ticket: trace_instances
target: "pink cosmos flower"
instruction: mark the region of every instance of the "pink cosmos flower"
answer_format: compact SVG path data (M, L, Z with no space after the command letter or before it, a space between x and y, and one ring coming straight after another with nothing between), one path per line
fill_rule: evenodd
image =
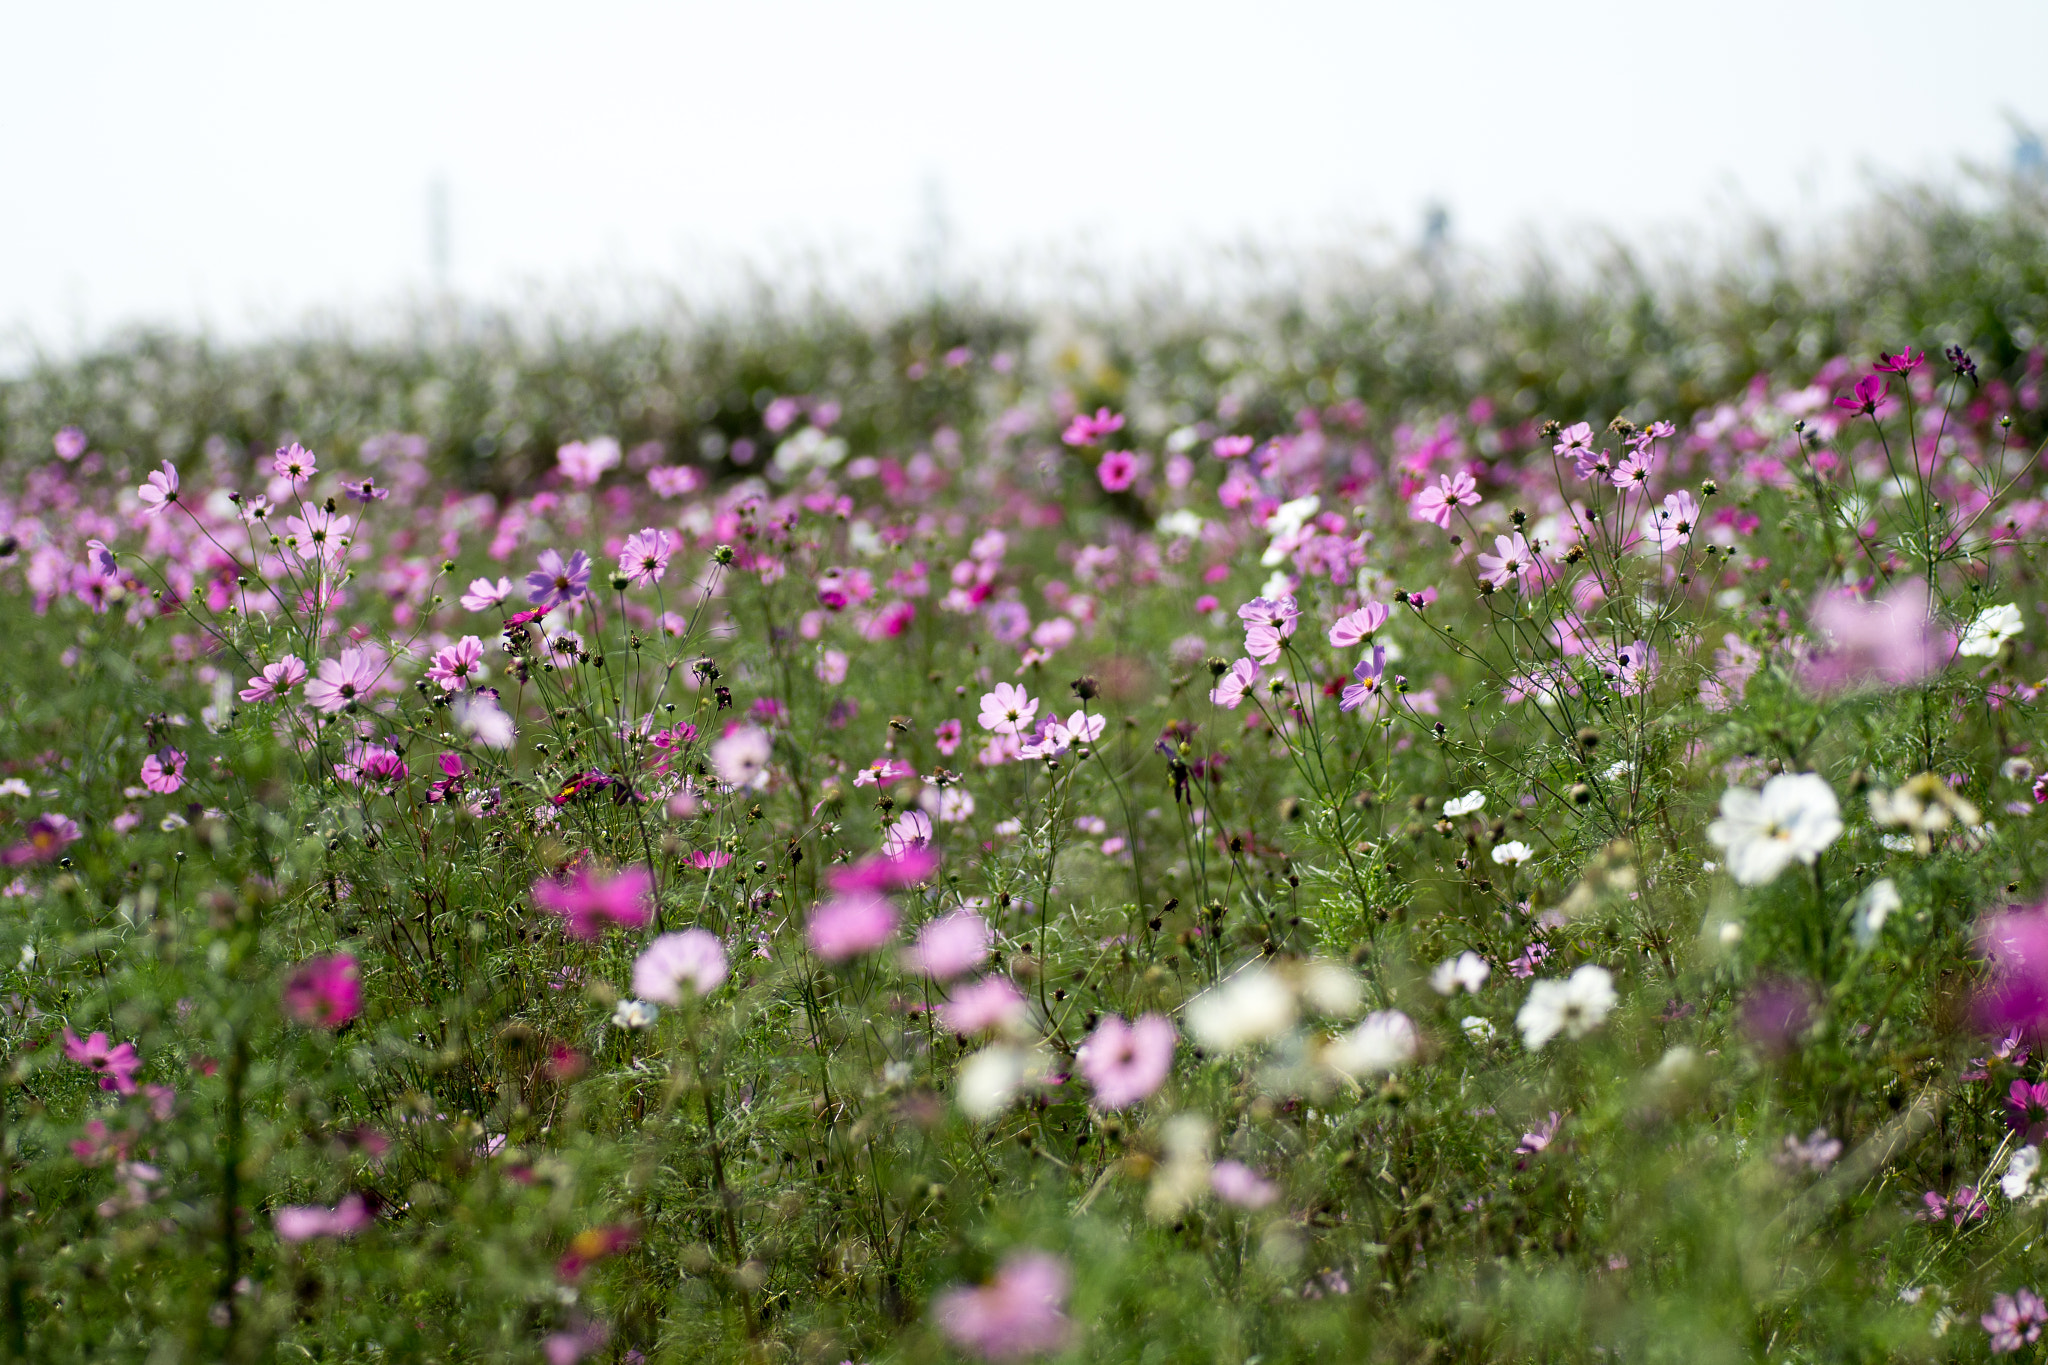
M296 969L282 988L282 1005L287 1016L303 1026L338 1030L360 1014L362 997L357 960L350 953L342 952L310 958Z
M729 970L725 949L716 936L699 927L662 935L654 939L636 960L632 979L635 996L675 1007L683 1004L682 986L689 985L697 996L709 995L725 980Z
M458 641L440 650L434 655L426 674L427 678L438 683L443 691L452 692L460 690L467 685L481 664L484 645L477 636L466 636Z
M1687 545L1699 519L1699 507L1690 492L1681 490L1665 497L1661 506L1647 514L1645 526L1646 534L1662 553Z
M996 734L1022 737L1029 734L1040 704L1030 697L1023 687L1008 683L997 683L993 690L982 697L979 723L983 729Z
M117 1046L110 1045L109 1037L104 1031L96 1031L83 1041L67 1026L64 1031L66 1057L71 1061L85 1067L96 1075L101 1090L132 1094L137 1090L133 1077L140 1066L140 1060L132 1043L125 1042Z
M1025 1252L1009 1256L990 1283L977 1288L955 1287L940 1294L934 1303L934 1318L943 1334L962 1350L990 1361L1018 1360L1059 1350L1070 1338L1072 1325L1063 1309L1068 1290L1068 1274L1064 1262L1045 1253Z
M278 478L288 480L294 489L302 488L317 472L317 464L315 456L294 441L288 446L279 448L275 453L272 465L273 475Z
M885 832L882 843L882 851L887 858L899 861L913 850L921 850L929 845L933 832L932 823L924 811L912 809L899 816Z
M1833 401L1836 407L1858 415L1875 415L1887 399L1887 385L1876 373L1857 381L1851 396L1838 397Z
M1645 485L1649 482L1654 457L1646 447L1639 446L1617 464L1609 476L1614 487L1625 489Z
M1131 451L1111 451L1104 455L1096 471L1101 486L1108 492L1119 492L1131 488L1139 472L1139 461Z
M88 439L85 432L77 426L67 425L59 430L53 438L53 448L58 457L68 462L74 461L84 454L88 445Z
M619 571L635 586L660 582L666 573L674 547L674 539L667 531L654 528L645 528L626 538L619 564Z
M1340 696L1340 711L1351 712L1382 700L1386 655L1385 646L1375 645L1369 658L1362 660L1356 667L1353 674L1354 681L1345 685Z
M587 594L590 577L590 561L584 551L576 550L566 561L557 550L551 548L540 553L537 569L527 574L528 601L548 609L569 604Z
M934 726L934 737L935 747L942 756L950 757L957 751L962 741L963 727L959 720L950 718Z
M497 606L509 596L512 586L508 578L499 577L494 584L490 579L484 578L473 580L467 592L462 595L460 602L464 609L473 612L482 612Z
M766 731L755 725L736 722L728 726L720 739L711 743L709 755L713 769L720 781L730 787L741 789L758 789L767 785L768 763L772 755L773 741Z
M1476 481L1469 473L1461 471L1452 476L1439 475L1437 486L1425 488L1416 494L1411 503L1411 516L1414 520L1431 523L1448 530L1454 507L1474 505L1481 501Z
M1977 929L1977 951L1987 962L1991 975L1975 1001L1979 1025L1996 1034L2018 1032L2037 1038L2048 1037L2048 906L2017 908L1985 918Z
M374 1223L374 1216L362 1196L354 1193L345 1196L333 1209L317 1206L287 1206L277 1209L273 1215L273 1227L282 1241L297 1243L320 1237L347 1237Z
M882 947L895 932L898 916L896 906L885 897L872 892L852 891L837 896L814 909L809 919L807 937L813 951L826 961L843 961Z
M663 466L650 469L647 474L648 485L657 497L668 499L686 495L696 491L703 486L703 478L696 469L686 466Z
M0 852L0 866L13 867L54 861L62 855L64 849L80 837L80 830L75 821L64 815L46 812L31 819L23 827L23 839Z
M1277 1185L1265 1179L1248 1166L1233 1160L1216 1162L1210 1173L1211 1189L1220 1200L1235 1206L1254 1210L1267 1207L1277 1199L1279 1192Z
M956 977L976 967L988 957L993 941L993 932L985 919L974 911L962 909L931 920L921 927L914 943L904 954L906 970L941 980Z
M1482 579L1498 590L1505 590L1524 581L1535 573L1537 568L1536 558L1524 535L1516 531L1512 536L1496 536L1496 554L1481 553L1477 558Z
M372 652L361 648L349 648L342 651L338 659L322 660L317 678L306 685L305 694L308 703L323 713L335 714L366 698L382 671L381 662Z
M2022 1288L2012 1295L2001 1294L1994 1296L1992 1312L1980 1316L1980 1323L1990 1336L1989 1348L1993 1354L2011 1353L2040 1339L2044 1324L2048 1324L2048 1306L2032 1289Z
M102 577L118 577L118 561L110 548L97 538L87 539L88 563L93 572Z
M167 459L162 465L161 471L153 471L147 477L147 481L138 491L138 496L145 505L143 509L144 515L153 516L159 515L177 501L179 489L179 480L177 470Z
M915 768L904 760L882 755L855 772L853 780L855 787L873 786L885 788L893 783L915 775Z
M1261 674L1258 665L1248 658L1240 658L1221 676L1209 695L1212 704L1234 710L1241 704L1245 696L1258 684Z
M1369 640L1385 623L1389 617L1389 609L1380 603L1368 601L1333 624L1329 632L1329 642L1337 648L1349 648Z
M1270 665L1278 662L1285 642L1295 631L1300 612L1294 598L1289 595L1275 599L1257 598L1239 607L1237 615L1245 624L1245 650L1259 664Z
M612 925L636 929L649 921L652 905L652 881L645 867L634 866L606 879L594 876L589 868L578 869L566 883L544 878L533 883L531 893L540 909L565 918L565 932L578 939L596 940Z
M823 650L815 667L815 673L819 680L828 687L836 687L844 683L850 663L848 655L841 650L828 648Z
M142 785L150 792L162 795L173 794L183 787L187 756L184 752L166 747L145 757L141 765L140 778Z
M1149 1012L1130 1025L1119 1015L1105 1015L1075 1054L1079 1070L1095 1090L1097 1106L1107 1110L1124 1109L1151 1096L1170 1075L1178 1034L1167 1016Z
M569 442L558 449L558 467L569 480L581 487L593 486L606 471L620 465L622 454L618 441L608 436L588 442Z
M1062 435L1063 443L1072 446L1094 445L1103 437L1121 430L1125 424L1125 419L1122 415L1113 413L1106 407L1101 407L1092 418L1085 414L1078 414L1073 417Z
M1866 602L1844 589L1825 594L1813 608L1810 620L1827 639L1827 648L1808 659L1799 671L1800 682L1810 690L1827 696L1867 687L1901 687L1913 685L1942 670L1954 655L1954 636L1938 628L1930 617L1924 585L1909 582L1900 584L1878 601Z
M325 507L302 503L299 515L286 517L285 544L302 559L330 564L338 563L345 555L353 522L351 517L328 511Z
M950 997L937 1011L940 1023L951 1032L963 1036L1006 1025L1022 1017L1026 1009L1025 999L1018 987L1006 976L991 975L953 989Z
M1659 652L1644 640L1638 640L1616 650L1610 662L1613 670L1613 685L1617 693L1624 696L1640 695L1653 685L1659 666Z
M1909 345L1895 355L1888 355L1880 350L1880 356L1875 368L1880 371L1903 375L1919 365L1924 358L1924 352L1915 351Z
M1244 457L1251 452L1255 444L1254 438L1247 435L1229 435L1216 438L1212 445L1213 453L1218 460L1230 460Z
M247 686L238 693L241 701L253 703L268 701L285 695L307 678L308 670L304 662L296 656L288 654L263 669L260 676L250 679Z
M897 856L882 855L828 868L825 875L828 885L837 892L878 892L902 889L926 880L939 865L938 854L925 846L913 846Z

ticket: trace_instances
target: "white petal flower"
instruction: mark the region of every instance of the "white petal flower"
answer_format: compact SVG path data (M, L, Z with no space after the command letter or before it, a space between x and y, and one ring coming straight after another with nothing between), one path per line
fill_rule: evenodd
M1526 1047L1533 1051L1540 1049L1561 1031L1576 1040L1600 1024L1618 1001L1609 971L1595 964L1585 964L1564 981L1542 980L1535 982L1516 1019Z
M1490 975L1490 966L1475 952L1468 950L1438 964L1431 974L1431 986L1439 995L1452 996L1461 988L1470 993L1477 993Z
M1510 867L1518 865L1529 860L1534 854L1534 848L1522 841L1509 841L1495 846L1491 854L1492 860L1498 865Z
M1852 923L1853 934L1858 947L1866 950L1873 945L1888 916L1902 906L1902 899L1892 878L1884 878L1872 884L1859 900Z
M1484 793L1475 789L1462 796L1445 802L1442 808L1444 817L1455 818L1474 813L1484 807L1486 799Z
M2006 641L2024 632L2024 618L2016 604L2008 603L1987 609L1973 619L1965 629L1957 648L1959 654L1968 657L1996 657Z
M1460 1019L1460 1028L1474 1044L1482 1044L1492 1041L1496 1034L1495 1026L1483 1016L1469 1015Z
M628 998L620 1000L612 1018L613 1025L622 1029L643 1030L651 1028L658 1019L659 1011L656 1005L646 1001Z
M2009 1200L2018 1201L2028 1193L2030 1185L2040 1168L2041 1158L2039 1147L2028 1144L2016 1150L2009 1159L2006 1172L2001 1179L2001 1189Z
M1348 1076L1361 1077L1392 1073L1412 1063L1419 1052L1419 1039L1412 1021L1401 1011L1387 1010L1369 1014L1358 1026L1333 1040L1323 1054L1324 1064Z
M1777 775L1768 780L1760 792L1734 787L1723 793L1719 818L1708 826L1708 840L1725 851L1728 870L1739 884L1753 886L1771 882L1795 860L1810 865L1844 830L1836 797L1825 780L1815 773Z
M1187 1006L1186 1017L1189 1033L1200 1046L1221 1052L1230 1052L1277 1037L1293 1026L1297 1014L1294 994L1275 972L1262 966L1253 966L1196 998Z
M1027 1082L1043 1074L1045 1067L1044 1055L1035 1049L1006 1044L998 1044L979 1051L961 1063L957 1076L956 1098L962 1111L976 1121L985 1121L996 1117L1008 1109Z

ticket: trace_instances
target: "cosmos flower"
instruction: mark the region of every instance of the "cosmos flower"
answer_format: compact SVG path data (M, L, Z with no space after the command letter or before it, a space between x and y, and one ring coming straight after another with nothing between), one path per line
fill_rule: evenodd
M978 722L983 729L995 734L1022 737L1029 735L1039 707L1038 701L1032 699L1023 687L1008 683L997 683L991 691L982 697Z
M538 559L538 568L527 575L528 600L538 606L549 609L570 604L587 594L591 570L588 556L578 549L566 561L556 549L542 551Z
M993 941L993 932L985 919L974 911L961 909L931 920L921 927L913 944L904 954L904 964L908 970L939 980L951 979L977 967L988 957Z
M150 792L161 795L173 794L183 787L187 756L184 752L167 747L145 756L141 766L140 777L142 785Z
M160 515L178 500L179 480L177 469L166 459L160 471L154 471L149 474L145 483L138 491L138 496L144 504L144 514L150 516Z
M1810 865L1844 832L1838 802L1825 779L1814 773L1775 775L1758 792L1745 788L1726 789L1720 802L1720 816L1707 829L1708 840L1724 851L1727 870L1741 885L1756 886L1771 882L1795 860Z
M1343 687L1340 696L1340 710L1350 713L1382 699L1386 657L1385 646L1375 645L1370 656L1360 661L1353 671L1353 681Z
M1537 1051L1561 1032L1576 1040L1601 1024L1618 1000L1609 971L1595 964L1584 964L1563 981L1549 979L1536 981L1515 1020L1528 1050Z
M338 659L323 660L319 666L317 679L306 684L305 695L308 703L323 713L337 713L366 698L383 671L381 660L370 651L360 648L349 648L342 651Z
M1345 1075L1358 1078L1390 1074L1411 1064L1419 1054L1419 1038L1411 1018L1397 1009L1371 1013L1355 1027L1332 1041L1323 1053L1324 1064Z
M566 882L544 878L532 883L531 894L540 909L565 919L565 932L576 938L595 941L612 925L636 929L648 921L652 908L652 880L645 867L633 866L609 878L593 874L589 868L578 868Z
M512 586L508 578L500 577L494 582L486 577L473 580L468 589L459 599L464 609L473 612L486 611L500 604L509 596Z
M897 908L885 897L874 892L857 890L840 894L812 910L807 927L807 937L813 951L826 961L837 962L865 954L883 946L894 934L898 920Z
M273 458L272 469L274 477L289 481L294 490L303 488L317 472L317 462L315 456L294 441L287 446L278 448Z
M1235 710L1258 683L1261 675L1259 666L1248 658L1239 658L1219 679L1209 695L1212 704Z
M1494 554L1481 553L1476 557L1482 580L1498 590L1506 590L1523 582L1536 573L1538 567L1535 555L1523 534L1517 532L1509 536L1496 536Z
M635 961L632 980L635 996L677 1007L684 1003L683 988L687 984L698 997L708 995L725 980L729 969L725 949L716 936L698 927L661 935L651 941Z
M137 1089L133 1078L141 1064L133 1044L128 1042L112 1046L106 1032L96 1031L83 1041L67 1026L63 1031L66 1058L94 1073L102 1090L132 1095Z
M356 1017L361 1008L362 996L357 960L350 954L343 952L310 958L295 970L283 988L282 1002L285 1013L296 1022L308 1027L338 1029Z
M482 642L476 636L467 636L435 653L425 676L439 684L443 691L452 692L462 690L475 675L481 663L483 650Z
M619 570L633 586L661 582L669 565L675 542L667 531L654 528L645 528L627 537L619 560Z
M1106 1015L1089 1035L1076 1054L1077 1066L1094 1090L1097 1106L1106 1110L1124 1109L1149 1097L1162 1085L1171 1070L1178 1034L1171 1021L1164 1014L1148 1013L1129 1024L1119 1015Z
M943 1335L965 1352L989 1361L1012 1361L1058 1351L1069 1339L1073 1326L1063 1310L1068 1288L1068 1273L1063 1261L1044 1253L1026 1252L1011 1255L988 1284L975 1288L957 1287L942 1292L934 1302L933 1316Z
M1328 636L1330 643L1337 648L1349 648L1370 640L1389 618L1389 609L1380 603L1368 601L1357 609L1338 619L1331 627Z
M1245 624L1245 651L1257 663L1268 665L1276 663L1280 657L1286 640L1294 634L1300 611L1293 596L1284 595L1273 599L1261 597L1241 605L1237 614Z
M248 685L237 694L243 702L257 703L272 700L284 696L306 679L308 672L306 664L296 656L287 654L275 662L265 666L260 675L248 680Z
M1426 487L1416 494L1409 506L1413 520L1434 524L1447 531L1455 507L1474 505L1481 501L1476 480L1468 473L1461 471L1453 475L1439 475L1436 487Z

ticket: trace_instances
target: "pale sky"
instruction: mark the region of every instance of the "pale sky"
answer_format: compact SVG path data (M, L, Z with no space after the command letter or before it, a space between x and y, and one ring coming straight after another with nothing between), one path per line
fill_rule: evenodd
M2048 129L2048 3L1993 0L1953 12L1884 0L1375 3L809 3L787 0L668 3L42 4L0 0L0 358L42 345L63 352L132 320L199 326L231 338L288 330L314 309L362 319L434 283L430 187L445 183L449 284L468 298L511 301L536 285L558 298L644 278L715 290L743 260L767 267L811 256L832 272L899 271L943 220L951 272L993 279L1023 257L1172 265L1230 240L1334 244L1382 231L1413 241L1429 203L1448 207L1456 240L1490 249L1540 235L1568 242L1592 225L1639 237L1758 214L1812 224L1891 179L1954 176L1960 157L2008 165L2016 139L2007 116Z

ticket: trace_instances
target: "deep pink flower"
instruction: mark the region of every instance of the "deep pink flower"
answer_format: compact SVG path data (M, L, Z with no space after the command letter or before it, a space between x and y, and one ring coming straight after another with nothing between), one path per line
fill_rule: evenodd
M1072 1324L1063 1310L1069 1286L1065 1263L1045 1253L1023 1252L1008 1257L989 1284L975 1288L955 1287L940 1294L934 1304L934 1318L943 1334L964 1351L992 1361L1017 1360L1057 1351L1070 1339Z
M133 1094L137 1088L132 1077L141 1065L133 1044L126 1042L113 1047L106 1032L96 1031L83 1041L67 1026L64 1030L65 1052L68 1059L87 1068L97 1076L102 1090Z
M238 693L241 701L253 703L269 701L287 694L308 676L307 665L296 656L287 654L275 662L264 667L260 676L250 679L248 685Z
M908 849L900 856L878 856L828 868L825 873L827 884L836 891L846 893L861 891L875 892L903 889L927 879L939 864L938 854L926 846Z
M674 539L667 531L654 528L645 528L628 537L625 542L619 563L619 570L634 586L660 582L666 573L674 548Z
M161 471L153 471L147 477L147 481L137 492L144 505L144 515L154 516L160 514L178 501L179 481L177 470L167 459L162 465Z
M440 650L434 655L426 674L427 678L438 683L443 691L454 692L466 686L481 664L483 648L480 638L473 636L466 636Z
M1976 1000L1979 1025L1995 1035L2018 1031L2038 1039L2048 1035L2048 905L2012 909L1986 918L1977 929L1977 952L1987 960L1991 976Z
M1880 356L1875 368L1880 371L1903 375L1919 365L1924 358L1924 352L1918 352L1907 346L1895 355L1888 355L1881 351Z
M1106 491L1119 492L1130 488L1139 474L1139 459L1130 451L1111 451L1104 455L1096 471L1100 484Z
M578 868L566 882L543 878L532 885L531 891L536 904L544 911L565 918L565 932L576 939L593 940L600 938L609 926L639 928L649 920L652 907L652 881L645 867L633 866L608 879L594 876L588 868Z
M1834 406L1859 415L1874 415L1886 400L1887 392L1885 381L1874 373L1858 381L1854 387L1853 396L1838 397L1834 401Z
M1825 594L1811 611L1811 622L1825 638L1825 649L1809 658L1799 670L1800 682L1811 691L1829 695L1867 687L1909 687L1942 670L1953 656L1955 641L1953 635L1935 625L1929 613L1926 589L1918 583L1902 583L1878 601L1864 601L1844 589Z
M347 1237L374 1223L374 1216L362 1196L354 1193L345 1196L333 1209L317 1206L288 1206L277 1209L273 1214L274 1229L281 1240L296 1243L319 1237Z
M2022 1137L2022 1141L2038 1145L2048 1134L2048 1081L2037 1082L2031 1085L2023 1079L2016 1078L2011 1084L2007 1099L2008 1115L2008 1126Z
M1331 644L1339 648L1348 648L1370 640L1389 618L1389 609L1380 603L1368 601L1359 608L1341 618L1331 626L1328 637Z
M339 1029L357 1016L361 1011L362 994L357 960L348 952L315 956L300 965L287 980L282 990L282 1006L288 1017L306 1027Z
M921 927L913 944L904 954L904 963L908 970L940 980L952 979L976 967L988 957L993 941L993 933L986 920L973 911L962 909L933 919Z
M1102 407L1091 417L1085 414L1078 414L1073 417L1062 435L1063 443L1072 446L1082 446L1095 444L1103 437L1123 429L1126 420L1122 415L1113 413L1106 407Z
M188 756L183 752L167 747L145 756L141 765L140 778L142 785L150 792L163 795L173 794L182 788Z
M950 718L934 726L934 743L940 754L949 757L957 751L962 740L963 727L959 720Z
M322 660L317 678L306 685L305 694L308 703L323 713L337 713L366 698L383 671L381 659L372 651L360 648L349 648L342 651L338 659Z
M578 549L566 561L558 551L551 548L542 552L538 560L539 567L527 575L528 600L547 610L572 603L587 593L591 571L588 556Z
M1095 1090L1097 1106L1110 1110L1126 1108L1151 1096L1170 1074L1178 1035L1174 1025L1164 1014L1148 1013L1130 1025L1119 1015L1105 1015L1075 1054L1079 1070Z
M808 940L814 952L828 961L842 961L874 950L884 945L896 930L897 908L887 898L873 892L856 890L838 895L812 911L807 928Z
M22 840L0 852L0 866L17 866L54 861L62 855L64 849L80 837L79 827L74 820L61 814L42 813L24 824Z

